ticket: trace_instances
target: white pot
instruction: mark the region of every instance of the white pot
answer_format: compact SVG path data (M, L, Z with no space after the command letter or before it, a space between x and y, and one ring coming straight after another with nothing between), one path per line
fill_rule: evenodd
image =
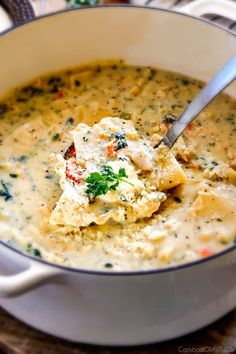
M0 242L0 304L8 311L21 320L45 332L71 340L88 343L112 345L126 345L141 344L162 341L186 334L202 327L221 317L236 306L236 245L208 259L177 267L154 271L126 273L110 273L87 271L57 266L25 255ZM139 65L150 65L184 73L207 81L236 50L236 37L230 33L207 22L185 15L156 9L125 7L113 7L85 8L44 17L2 35L0 39L1 62L0 71L0 95L10 88L43 73L103 58L124 58L127 63ZM229 90L231 94L236 96L236 85L232 84Z

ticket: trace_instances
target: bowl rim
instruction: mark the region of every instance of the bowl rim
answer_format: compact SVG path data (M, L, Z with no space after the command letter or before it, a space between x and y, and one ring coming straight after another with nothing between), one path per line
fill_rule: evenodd
M196 21L204 23L207 25L215 27L225 32L234 37L236 37L236 33L230 29L218 23L213 22L206 18L194 16L194 15L186 13L172 9L169 9L144 5L120 4L102 4L100 5L83 6L74 8L68 8L57 11L52 12L37 16L30 20L23 23L13 25L13 26L4 30L0 34L0 38L11 32L15 31L19 28L27 26L36 21L39 21L45 18L51 17L59 15L70 12L74 12L78 11L87 10L92 11L90 10L118 9L135 9L150 11L157 11L165 13L171 13L176 15L185 17L190 18Z
M60 264L53 263L43 259L28 254L1 240L0 241L0 245L27 259L52 267L69 272L100 276L136 276L145 275L160 274L180 270L207 263L218 258L234 251L236 251L236 243L217 253L205 258L198 259L194 261L162 268L156 268L144 270L114 271L97 270L65 266ZM35 17L34 19L5 30L0 33L0 38L22 27L30 24L35 21L39 21L49 17L60 15L69 12L86 10L93 11L91 10L117 9L128 9L152 11L157 11L165 13L170 13L175 15L189 18L193 20L201 22L207 25L215 27L222 31L223 31L236 38L236 33L227 28L226 28L219 24L214 23L207 19L180 12L170 9L165 9L158 7L154 7L141 5L121 4L105 4L107 5L88 6L66 9Z

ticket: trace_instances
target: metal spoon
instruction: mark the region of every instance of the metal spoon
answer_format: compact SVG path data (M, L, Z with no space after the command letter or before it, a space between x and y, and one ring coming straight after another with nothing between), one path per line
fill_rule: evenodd
M188 126L208 104L225 88L234 80L236 79L236 53L224 66L212 79L201 91L192 101L189 106L185 109L179 117L173 124L166 134L160 142L153 147L156 148L162 143L166 144L170 149Z

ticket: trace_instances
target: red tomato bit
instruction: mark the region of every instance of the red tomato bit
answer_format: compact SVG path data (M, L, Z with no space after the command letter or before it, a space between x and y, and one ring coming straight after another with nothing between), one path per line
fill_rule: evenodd
M59 89L55 95L55 99L59 99L64 97L64 93L63 90Z
M108 156L113 157L116 155L116 149L115 145L111 144L106 146L106 151Z
M76 158L76 151L74 143L73 142L65 152L64 154L64 158L67 160L72 157L75 158Z
M82 177L84 170L81 166L80 167L74 158L69 158L66 162L66 178L73 181L78 184L82 182L85 179Z
M187 128L188 130L192 130L193 128L193 123L190 123Z
M206 248L204 248L200 250L200 256L203 257L208 257L212 255L213 255L213 253L210 249Z

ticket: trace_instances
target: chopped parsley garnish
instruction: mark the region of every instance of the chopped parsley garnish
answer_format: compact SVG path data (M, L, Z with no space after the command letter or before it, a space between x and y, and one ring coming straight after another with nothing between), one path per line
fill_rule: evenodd
M117 175L113 170L112 167L108 165L103 165L101 168L100 172L95 172L91 173L89 177L86 180L87 184L87 188L86 193L90 199L94 199L97 196L101 195L105 195L108 191L112 190L116 190L120 183L120 182L124 182L132 185L134 185L125 179L123 179L128 177L124 168L120 168Z
M6 199L4 200L7 201L13 198L12 197L12 196L9 191L8 186L3 180L1 180L1 184L3 189L1 190L0 191L0 196Z

